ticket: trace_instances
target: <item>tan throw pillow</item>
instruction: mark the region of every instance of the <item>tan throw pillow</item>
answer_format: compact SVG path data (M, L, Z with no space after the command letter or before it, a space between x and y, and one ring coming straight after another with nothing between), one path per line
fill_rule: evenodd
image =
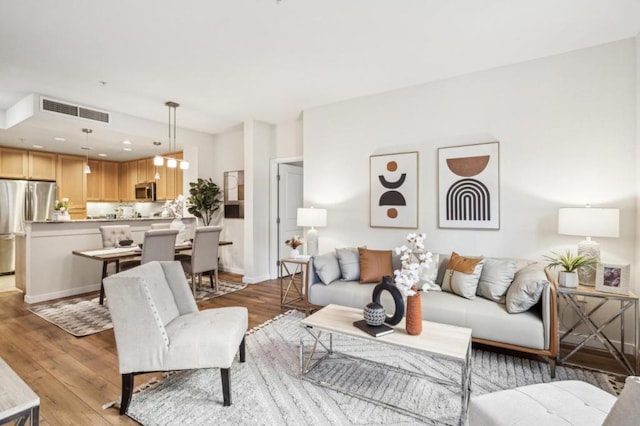
M384 275L388 275L393 276L392 261L392 250L371 250L364 248L358 248L360 263L360 283L377 283L381 282Z
M475 299L478 283L484 263L484 259L476 257L464 257L459 255L453 251L449 261L442 284L442 290L470 299Z

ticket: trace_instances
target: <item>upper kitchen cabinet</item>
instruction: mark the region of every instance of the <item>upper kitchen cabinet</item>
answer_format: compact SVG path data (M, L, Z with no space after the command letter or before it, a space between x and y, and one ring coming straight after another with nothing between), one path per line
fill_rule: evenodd
M53 153L46 152L28 151L28 177L32 180L37 180L56 181L57 155Z
M127 202L131 201L135 201L134 187L137 182L137 161L130 161L119 163L119 200Z
M85 157L72 156L68 155L58 155L57 179L58 189L58 199L68 198L70 202L69 213L73 219L82 219L86 218L87 180L87 176L84 172L84 167Z
M91 169L91 173L87 175L87 201L119 201L119 172L118 163L106 161L89 160L89 165Z
M0 147L0 177L4 178L21 179L26 179L28 176L28 153L24 150Z

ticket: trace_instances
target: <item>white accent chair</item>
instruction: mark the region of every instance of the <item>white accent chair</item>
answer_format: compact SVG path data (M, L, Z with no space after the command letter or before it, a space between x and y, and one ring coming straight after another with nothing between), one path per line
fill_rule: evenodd
M119 241L126 240L132 240L131 230L129 225L104 225L99 227L101 234L103 248L112 248L118 245ZM102 277L107 276L107 268L110 263L115 263L115 273L120 272L120 269L128 269L140 264L140 258L137 258L129 260L115 260L103 261ZM100 299L99 303L102 305L104 300L104 287L101 282Z
M217 291L218 287L218 254L220 235L222 227L218 226L208 226L206 227L199 227L195 229L193 243L191 258L181 260L185 272L190 273L193 293L195 297L196 291L196 275L198 278L198 284L201 285L202 275L203 272L208 272L211 283L211 287Z
M566 425L587 426L591 425L618 426L640 425L640 377L631 376L626 379L625 387L618 398L603 390L585 382L575 380L561 381L525 386L491 393L472 398L470 402L468 422L469 426L509 426Z
M240 362L245 362L245 342L244 337L248 327L248 310L243 307L226 307L199 311L179 261L169 262L151 262L106 278L105 288L109 301L109 308L113 323L118 356L119 370L122 376L122 393L120 414L125 414L132 398L134 375L151 372L211 368L221 368L224 407L231 404L230 368L238 351Z
M150 230L145 232L144 236L141 259L141 263L144 264L153 261L171 261L175 260L175 247L178 230L164 229L159 229L157 230Z

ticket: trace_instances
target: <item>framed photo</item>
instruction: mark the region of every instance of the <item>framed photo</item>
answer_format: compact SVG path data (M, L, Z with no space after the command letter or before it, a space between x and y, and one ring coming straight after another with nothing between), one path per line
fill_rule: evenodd
M480 144L442 148L438 148L438 215L440 228L477 229L500 229L499 159L499 142L493 142Z
M598 263L596 274L596 290L606 292L627 295L629 292L629 283L630 265L618 265L614 264Z
M370 156L370 227L376 227L418 228L418 152L407 152L403 153Z

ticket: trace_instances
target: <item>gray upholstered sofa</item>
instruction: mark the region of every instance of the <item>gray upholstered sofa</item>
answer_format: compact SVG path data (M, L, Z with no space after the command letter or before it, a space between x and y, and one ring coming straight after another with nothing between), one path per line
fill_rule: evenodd
M510 313L503 299L499 302L479 296L469 299L447 291L429 291L421 294L423 319L430 321L471 328L474 342L540 355L549 358L552 376L555 376L556 335L557 331L557 314L555 284L549 283L542 265L522 260L513 260L515 272L513 283L524 284L525 292L532 279L541 291L538 302L532 307L521 313ZM375 284L363 284L353 277L341 278L325 283L320 278L325 271L318 270L314 267L327 267L319 259L331 259L329 253L312 259L310 263L307 296L309 304L320 306L336 304L358 308L363 307L372 300L372 294ZM442 286L449 259L449 255L440 255L436 284ZM386 301L383 296L383 304L389 314L394 304L389 296ZM398 268L398 259L394 259L393 270Z

